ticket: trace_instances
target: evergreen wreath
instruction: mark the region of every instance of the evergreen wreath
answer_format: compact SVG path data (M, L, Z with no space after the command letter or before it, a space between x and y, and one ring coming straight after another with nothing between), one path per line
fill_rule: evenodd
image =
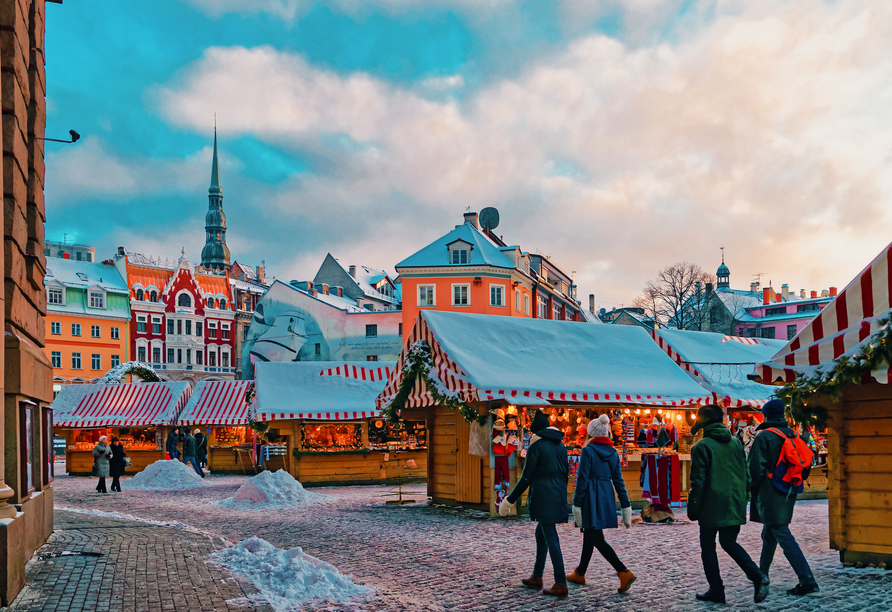
M161 378L159 377L150 364L137 361L130 361L118 365L111 369L100 379L99 383L110 383L115 384L123 382L123 378L128 374L139 377L144 382L162 382Z
M476 408L454 395L446 395L440 392L441 385L430 376L430 371L433 366L432 351L430 347L426 342L419 340L412 345L406 355L399 387L394 399L382 411L389 421L395 423L400 420L400 413L405 406L417 379L421 377L433 399L438 404L454 410L458 410L464 419L470 423L476 422L482 425L486 424L489 417L488 413L479 414Z
M892 329L889 325L892 316L887 316L878 321L879 329L864 345L857 355L839 357L832 362L836 365L830 369L812 374L797 374L794 382L786 384L776 392L776 396L786 404L794 420L798 422L824 427L829 416L828 408L813 404L812 400L818 396L825 396L836 402L840 400L846 387L853 385L860 385L873 371L889 366L892 362Z

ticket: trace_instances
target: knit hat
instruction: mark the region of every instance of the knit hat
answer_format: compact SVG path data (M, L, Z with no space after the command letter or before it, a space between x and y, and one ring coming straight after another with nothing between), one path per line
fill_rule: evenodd
M691 435L695 434L706 425L723 422L724 413L721 407L713 404L711 405L702 406L698 411L696 421L691 430Z
M772 399L764 404L761 410L764 417L765 421L776 422L786 422L785 413L785 406L780 399Z
M587 431L589 437L607 437L609 434L609 428L610 420L608 416L604 414L593 420L588 424Z
M537 411L534 416L531 424L530 431L535 434L544 429L550 426L550 422L548 416L544 413L540 411Z
M103 442L104 440L108 440L108 437L104 435L99 437L99 442Z

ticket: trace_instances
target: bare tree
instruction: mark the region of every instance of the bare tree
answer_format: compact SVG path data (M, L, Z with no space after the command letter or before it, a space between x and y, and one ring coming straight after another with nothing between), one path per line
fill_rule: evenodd
M665 327L692 330L701 330L706 312L705 306L707 302L706 283L714 283L714 277L705 271L698 265L688 262L680 262L661 270L655 280L648 280L642 293L635 301L635 306L641 308L661 326Z

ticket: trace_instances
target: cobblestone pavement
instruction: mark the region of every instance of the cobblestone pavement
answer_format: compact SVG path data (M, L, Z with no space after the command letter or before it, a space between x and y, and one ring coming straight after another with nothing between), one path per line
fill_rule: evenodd
M210 504L233 494L245 477L210 477L205 487L184 491L127 491L108 497L89 492L96 484L89 478L56 478L56 506L121 511L157 521L178 521L234 542L256 534L280 548L302 547L306 552L331 563L356 580L377 588L377 599L353 610L541 610L682 611L719 609L860 612L892 610L892 571L844 569L828 546L827 501L799 502L792 529L810 562L822 591L800 599L784 593L797 579L779 550L772 572L772 593L762 605L752 604L752 587L734 563L718 549L729 605L724 608L694 601L693 594L706 589L699 558L698 528L696 524L656 525L635 524L631 529L609 530L606 538L639 579L626 596L615 593L618 581L609 566L595 553L584 587L571 586L569 599L558 601L521 587L519 581L530 574L535 550L532 522L525 518L490 519L480 513L430 506L425 503L424 485L405 487L419 503L403 506L384 505L386 487L351 487L314 489L327 495L326 501L296 510L276 512L220 510ZM582 547L580 533L568 524L558 527L567 570L574 568ZM740 542L756 559L760 550L760 525L750 523L742 528ZM551 578L551 564L546 564L546 580ZM181 591L194 588L188 580ZM348 608L321 606L328 611Z

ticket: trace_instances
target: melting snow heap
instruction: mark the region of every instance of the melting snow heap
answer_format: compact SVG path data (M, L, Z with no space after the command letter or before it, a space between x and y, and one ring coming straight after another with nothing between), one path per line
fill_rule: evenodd
M223 551L212 553L211 557L224 566L250 580L277 612L300 610L304 604L314 601L328 601L343 605L354 601L366 599L374 594L374 588L355 583L330 564L305 553L298 547L286 551L278 549L268 542L255 536Z
M218 506L237 509L282 508L299 506L318 502L325 498L324 494L307 492L300 482L296 480L286 471L280 469L274 473L269 471L264 471L253 477L238 489L234 496L218 502Z
M191 466L176 460L160 460L151 464L128 481L125 482L126 488L141 490L177 490L195 488L203 486L204 482Z

